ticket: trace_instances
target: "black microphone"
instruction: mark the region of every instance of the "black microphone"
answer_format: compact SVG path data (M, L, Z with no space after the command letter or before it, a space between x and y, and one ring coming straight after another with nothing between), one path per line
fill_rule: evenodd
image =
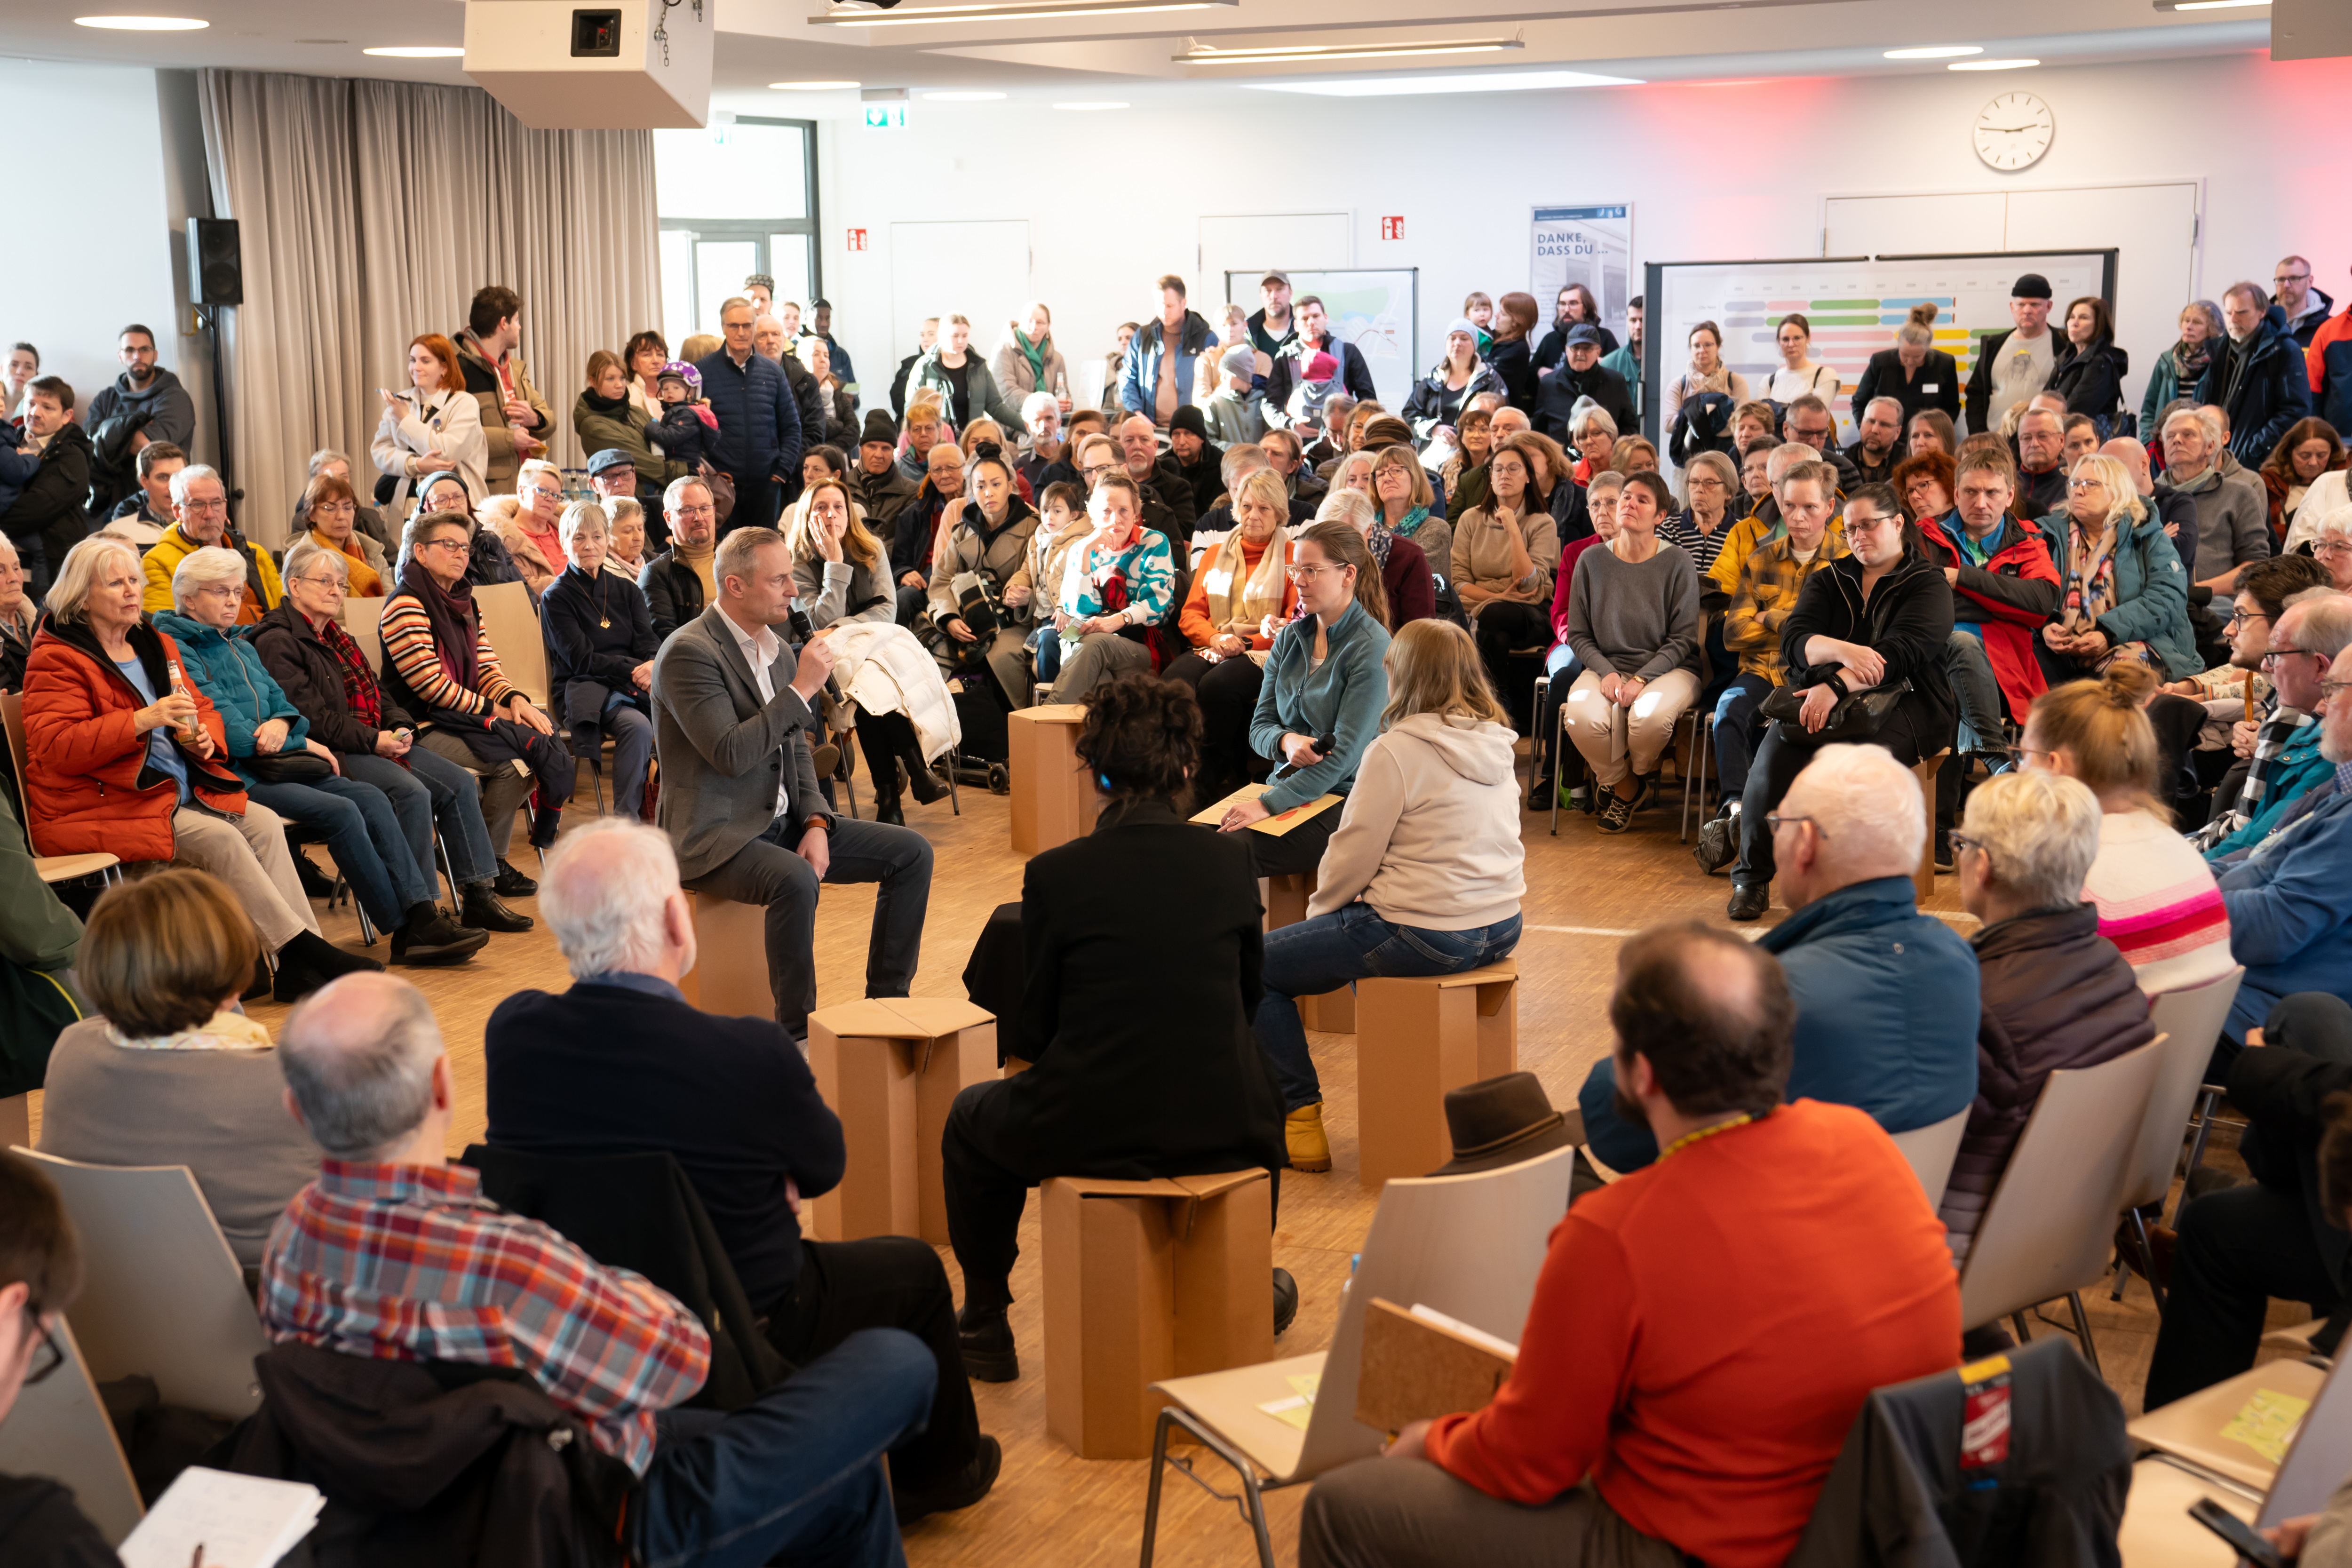
M797 642L803 646L814 639L816 632L812 620L798 600L789 601L787 615L788 624ZM847 699L840 687L836 677L829 671L826 679L825 690L837 701L846 702Z

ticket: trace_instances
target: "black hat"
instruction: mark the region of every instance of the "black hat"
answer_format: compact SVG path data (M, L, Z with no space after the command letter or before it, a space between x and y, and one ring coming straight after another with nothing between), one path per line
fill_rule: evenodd
M587 470L593 476L616 466L628 466L634 461L626 452L619 448L605 448L598 451L587 460Z
M1603 341L1597 327L1590 323L1579 322L1569 329L1565 335L1565 342L1571 345L1580 343L1601 344Z
M878 442L896 447L898 431L896 423L887 412L877 408L866 411L859 445Z
M2046 300L2053 299L2053 291L2046 279L2039 273L2028 273L2018 278L2012 287L2011 299L2037 299Z
M1190 433L1205 442L1209 437L1204 416L1198 407L1188 404L1178 408L1171 417L1169 426L1171 434L1179 430Z
M1570 1145L1577 1141L1564 1116L1553 1108L1537 1078L1532 1072L1516 1071L1446 1091L1444 1103L1454 1157L1428 1174L1448 1176L1499 1169Z

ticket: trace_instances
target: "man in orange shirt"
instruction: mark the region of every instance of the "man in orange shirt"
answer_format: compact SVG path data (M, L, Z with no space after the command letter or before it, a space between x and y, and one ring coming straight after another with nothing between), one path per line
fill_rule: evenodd
M1300 1568L1419 1568L1475 1562L1483 1568L1679 1568L1686 1554L1717 1568L1776 1568L1794 1547L1850 1426L1871 1389L1950 1368L1959 1362L1959 1297L1942 1228L1896 1145L1863 1110L1809 1100L1780 1104L1790 1065L1794 1008L1776 959L1728 933L1693 924L1648 931L1625 944L1612 1012L1621 1114L1648 1122L1662 1149L1656 1163L1581 1199L1553 1232L1512 1375L1486 1410L1408 1426L1381 1458L1347 1466L1316 1482L1301 1516Z

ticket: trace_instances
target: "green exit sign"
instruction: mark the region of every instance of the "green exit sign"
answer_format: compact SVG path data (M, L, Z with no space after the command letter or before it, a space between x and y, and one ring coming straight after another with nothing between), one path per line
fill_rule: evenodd
M870 129L903 129L907 123L906 106L902 103L872 103L864 106L864 124Z

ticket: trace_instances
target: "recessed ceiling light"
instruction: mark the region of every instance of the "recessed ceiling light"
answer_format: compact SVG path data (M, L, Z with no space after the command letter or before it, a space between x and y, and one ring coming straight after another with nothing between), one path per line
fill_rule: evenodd
M845 8L809 16L811 25L850 26L884 26L961 22L1020 21L1196 10L1239 5L1240 0L962 0L959 3L902 7L888 13Z
M1885 50L1883 58L1892 60L1935 59L1981 55L1984 51L1980 46L1930 46Z
M1198 45L1171 58L1176 62L1201 65L1234 65L1480 53L1524 48L1524 42L1517 37L1412 42L1282 46L1229 49Z
M1006 97L1005 93L998 91L969 90L925 92L922 96L927 101L973 102L1001 100Z
M2034 58L2008 58L2001 59L1954 61L1946 67L1949 71L1998 71L2037 67L2042 62Z
M1641 84L1641 79L1628 79L1575 71L1517 72L1371 79L1239 84L1256 89L1340 97L1393 96Z
M420 59L462 58L467 51L462 46L391 46L362 48L363 55L381 58L411 58Z
M2239 8L2270 5L2273 0L2158 0L2156 9L2179 12L2230 8Z
M842 90L858 89L862 83L853 80L809 80L773 82L768 84L770 89L804 91Z
M295 40L298 44L327 46L347 44L350 40L341 38L304 38Z
M175 17L131 16L95 16L74 18L77 26L100 29L133 31L189 31L207 28L210 24L206 20Z
M1057 110L1069 111L1100 111L1124 110L1130 106L1126 101L1069 101L1055 103L1052 107Z

